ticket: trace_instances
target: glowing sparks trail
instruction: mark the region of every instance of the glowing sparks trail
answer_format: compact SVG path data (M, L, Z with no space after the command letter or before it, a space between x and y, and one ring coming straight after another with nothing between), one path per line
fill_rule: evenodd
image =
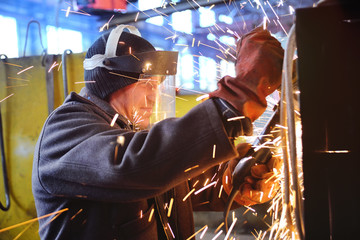
M67 18L69 15L71 7L69 6L68 6L65 17Z
M213 153L212 157L214 160L216 153L216 145L213 145Z
M107 21L109 22L107 22L100 28L99 32L100 32L104 31L105 27L108 29L109 29L109 24L111 20L112 20L115 15L111 15L113 16Z
M237 223L237 218L235 218L230 227L229 228L229 229L224 239L225 240L227 240L229 237L233 228L234 228L236 221Z
M17 224L1 229L0 228L0 233L3 232L19 227L24 225L38 221L38 220L46 218L53 215L60 214L64 212L70 210L67 208L54 212L50 213L37 218L32 219L21 223Z
M183 199L183 201L187 201L186 200L195 190L195 188L193 188Z
M222 191L223 189L223 185L221 185L218 196L218 198L221 198Z
M221 230L211 239L214 240L215 240L222 234L223 230Z
M4 101L14 95L14 93L11 94L1 100L0 99L0 103Z
M208 228L207 224L205 228L203 231L200 236L200 239L202 239L208 229Z
M31 66L29 67L24 69L18 72L17 75L18 75L34 67L35 66Z
M116 121L119 116L119 115L120 114L116 113L113 118L110 124L111 127L113 127Z
M192 239L192 238L202 231L209 226L206 225L200 229L188 238L186 239L188 240Z
M174 200L175 199L171 198L170 201L168 210L167 217L170 217L171 216L171 212Z
M185 170L184 172L187 172L195 168L199 167L199 165L196 165L192 167Z
M154 212L154 208L152 208L148 219L148 222L151 222Z
M171 228L169 223L167 223L167 225L171 233L173 238L175 239L175 236Z
M237 116L239 117L235 117L227 119L227 121L234 121L242 119L245 119L245 116Z
M209 184L196 191L194 194L196 195L208 188L216 184L218 182L213 182Z
M50 73L52 69L58 65L60 65L55 61L51 66L48 71L48 73Z

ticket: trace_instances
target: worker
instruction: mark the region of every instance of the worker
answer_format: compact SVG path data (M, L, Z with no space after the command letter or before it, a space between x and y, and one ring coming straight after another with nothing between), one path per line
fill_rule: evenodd
M32 186L38 216L54 213L52 217L39 219L39 232L41 239L186 239L194 234L193 211L221 211L224 207L227 195L226 191L219 192L223 184L230 190L231 178L229 159L233 166L250 148L250 144L241 144L235 147L233 139L239 136L252 134L252 122L264 112L266 107L265 97L280 86L283 52L280 43L265 30L259 28L243 36L237 45L236 77L227 76L220 80L218 90L209 94L210 98L197 105L181 118L168 118L158 122L149 128L157 87L165 81L168 74L173 74L177 67L173 52L158 51L132 26L119 25L109 33L104 34L89 48L84 61L85 86L79 94L72 92L61 105L49 115L39 137L34 155ZM236 207L264 202L269 199L259 199L257 194L240 191ZM254 182L254 193L269 187L271 183L249 176ZM207 178L211 186L199 192ZM271 166L260 175L272 175ZM224 171L229 175L225 180Z

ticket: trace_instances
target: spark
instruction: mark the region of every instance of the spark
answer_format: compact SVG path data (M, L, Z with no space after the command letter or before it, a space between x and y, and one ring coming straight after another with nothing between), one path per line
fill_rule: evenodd
M65 17L66 15L66 19L69 15L70 9L70 5L67 9L66 13Z
M83 12L72 11L69 11L69 13L82 14L80 15L92 16L90 14L85 12L81 10L79 10ZM69 10L67 9L61 9L61 11L63 11L67 12Z
M192 238L202 231L204 231L202 230L209 226L206 225L200 229L188 238L186 239L188 240L192 239Z
M143 217L143 210L141 210L140 213L140 219L144 218Z
M135 55L130 53L131 57L132 56L139 61L141 60L135 56ZM131 48L129 50L131 53Z
M34 67L35 66L31 66L29 67L24 69L18 72L17 75L18 75Z
M70 218L70 220L73 220L77 215L83 211L83 209L80 209L77 213Z
M32 219L21 223L17 224L1 229L0 228L0 233L3 232L19 227L27 224L32 223L41 219L43 219L53 215L62 213L69 210L70 209L66 208L55 212L50 213L37 218Z
M4 62L5 64L18 67L23 67L23 66L15 64Z
M255 209L252 208L248 206L244 205L245 209L246 207L247 209L244 213L244 215L247 211L251 210L249 211L256 212Z
M78 84L87 83L96 83L96 81L76 81L78 82L74 82L74 84Z
M154 208L152 208L148 219L148 222L151 222L153 214L154 214Z
M34 222L33 222L30 224L21 231L13 240L15 240L19 239L22 234L23 236L23 233L29 229L32 225Z
M50 73L52 69L58 65L59 65L55 60L54 62L51 66L48 71L48 73Z
M216 229L214 233L218 232L224 224L224 222L222 222Z
M259 0L254 0L254 2L258 5L256 6L260 6L262 10L264 15L269 23L270 21L261 3Z
M260 202L261 202L264 194L263 191L260 191Z
M235 117L227 119L227 121L234 121L238 120L243 119L246 117L244 116L237 116L239 117Z
M112 15L112 17L100 28L99 32L100 32L104 31L105 27L108 29L109 29L109 24L112 19L113 19L114 15Z
M196 38L193 38L192 43L192 47L194 47L195 39Z
M218 182L213 182L209 184L196 191L194 194L196 195L208 188L216 184Z
M236 221L237 223L237 218L235 218L230 227L229 228L229 229L224 239L225 240L227 240L230 235L233 228L234 228Z
M201 101L201 100L209 98L209 94L205 94L201 96L197 98L196 97L196 101Z
M4 101L14 95L14 93L11 94L1 100L0 99L0 103Z
M120 76L131 79L138 80L138 78L136 78L124 75L118 73L110 72L109 73L111 74Z
M282 128L287 130L288 128L284 126L277 124L274 125L277 127Z
M221 185L218 196L218 198L221 198L221 194L223 189L223 185Z
M219 233L218 233L211 239L214 240L215 240L222 234L223 230L220 230Z
M211 179L211 181L213 181L217 174L217 172L215 172L215 173Z
M111 127L113 127L119 115L120 114L116 113L113 118L110 124Z
M210 11L215 5L216 4L212 4L209 8Z
M173 204L174 199L172 198L171 197L168 210L167 217L170 217Z
M195 168L199 167L199 165L195 165L195 166L189 168L184 171L185 172L187 172Z
M202 239L204 235L208 229L208 228L207 224L206 226L201 235L200 234L200 239Z
M191 0L200 8L201 7L195 0Z
M137 12L134 22L137 22L138 17L140 12Z
M228 61L221 57L217 55L216 56L216 57L227 62L228 62Z
M215 28L220 29L224 34L225 32L219 25L215 23L214 27L215 25Z
M203 43L202 44L199 40L198 45L198 46L201 45L203 45L210 48L220 51L220 49L214 47Z
M193 188L194 187L198 184L199 180L198 180L193 184Z
M294 8L290 5L289 6L289 11L291 15L295 12Z
M171 228L169 223L167 223L167 224L172 235L175 240L175 236Z
M337 153L350 153L350 151L348 150L331 150L327 151L320 151L318 152L328 153L332 153L330 154Z
M195 190L195 188L193 188L183 199L183 201L187 201L186 200Z
M209 180L209 178L207 178L203 186L206 186Z
M281 27L283 31L284 31L287 36L288 36L288 34L279 20L279 18L277 21Z
M216 145L213 145L213 153L212 158L214 159L215 158L216 150Z
M270 3L269 2L268 0L267 2L273 12L277 19L279 19L278 15L277 14L274 10Z

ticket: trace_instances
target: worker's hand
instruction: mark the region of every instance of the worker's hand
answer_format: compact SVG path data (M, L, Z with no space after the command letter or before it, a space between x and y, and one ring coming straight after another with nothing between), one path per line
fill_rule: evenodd
M258 164L251 167L251 171L249 175L245 177L244 182L240 186L239 193L234 199L237 203L241 205L250 206L256 204L264 203L268 201L274 197L280 186L277 179L279 175L282 165L280 159L276 157L272 157L267 164ZM241 158L237 158L228 162L227 167L223 175L223 179L222 179L224 191L229 195L232 189L232 174L237 164ZM242 144L237 146L238 151L243 154L239 156L244 156L246 152L251 148Z
M267 104L265 97L277 89L280 85L281 81L282 65L284 52L279 41L272 37L269 32L260 27L241 37L237 44L236 57L236 63L235 67L236 77L226 76L219 81L217 90L209 94L209 97L216 97L224 99L237 109L240 113L254 121L265 111Z

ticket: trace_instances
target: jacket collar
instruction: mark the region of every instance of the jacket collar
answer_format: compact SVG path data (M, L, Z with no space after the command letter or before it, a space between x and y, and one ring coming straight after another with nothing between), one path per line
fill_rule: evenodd
M83 88L82 88L79 94L73 92L67 96L64 103L70 102L75 100L81 102L93 105L95 105L103 111L108 115L112 117L116 114L117 114L116 110L106 101L100 98L93 94L85 87ZM127 125L129 125L129 122L124 116L120 115L118 117L121 121Z

